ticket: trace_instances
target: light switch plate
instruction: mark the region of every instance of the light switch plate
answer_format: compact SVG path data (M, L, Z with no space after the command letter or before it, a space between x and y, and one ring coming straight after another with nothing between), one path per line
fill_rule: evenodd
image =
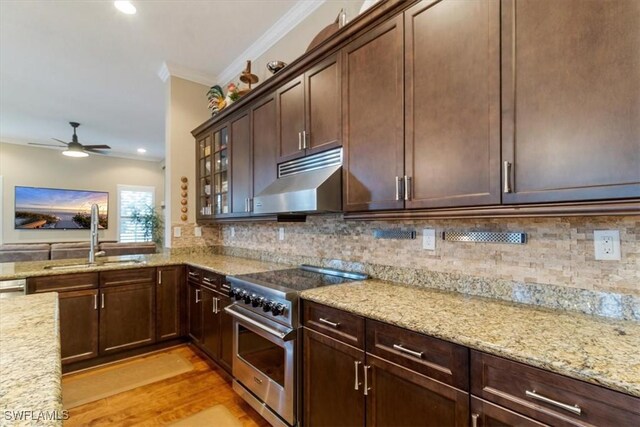
M279 228L278 239L281 241L285 240L284 239L284 228L282 227Z
M423 249L428 250L434 251L435 249L436 244L435 229L434 229L426 228L428 229L423 229L423 234L422 232L423 240Z
M619 230L594 230L594 242L595 260L619 260L621 259Z
M197 237L201 237L202 235L202 227L195 227L194 230L194 236Z
M176 237L181 237L181 227L174 227L173 230L173 236Z
M235 227L231 226L233 227L230 227L230 234L231 238L234 238L235 236Z

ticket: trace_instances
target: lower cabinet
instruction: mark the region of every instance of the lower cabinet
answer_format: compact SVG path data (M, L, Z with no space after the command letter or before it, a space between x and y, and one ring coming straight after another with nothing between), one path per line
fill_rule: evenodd
M220 324L220 341L219 364L229 372L232 372L233 344L233 317L224 311L225 307L231 304L231 299L227 296L219 296Z
M99 314L98 307L99 289L90 289L81 291L59 292L60 339L61 343L61 360L63 365L70 363L92 358L98 356Z
M429 375L430 370L448 372L450 377L443 380L451 383L458 382L458 377L467 375L468 370L463 369L461 374L450 369L468 364L468 350L461 346L428 337L416 338L416 333L370 320L305 301L303 339L303 422L305 426L437 426L467 426L469 422L469 394ZM389 333L389 328L393 328L394 343L387 347L384 339L375 338ZM365 330L367 338L367 347L350 345L346 342L364 343ZM389 360L376 354L387 352L393 356L393 360ZM442 354L449 354L449 358L443 358ZM364 323L364 328L357 325Z
M217 359L220 352L220 325L218 303L218 293L207 287L202 287L202 347L212 358Z
M161 341L176 338L182 335L181 319L182 311L181 303L182 299L181 295L184 290L184 266L170 266L168 267L157 267L156 301L157 314L156 329L156 337L157 341Z
M202 340L202 305L203 307L202 298L202 288L200 284L190 280L187 283L187 300L188 322L188 334L194 343L199 344Z
M146 283L108 287L100 290L100 354L108 354L153 343L156 339L155 311L155 285L154 280Z

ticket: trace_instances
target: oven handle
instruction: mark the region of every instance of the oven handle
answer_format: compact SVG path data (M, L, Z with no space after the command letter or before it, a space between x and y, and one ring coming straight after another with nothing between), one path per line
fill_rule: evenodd
M286 342L296 330L291 330L288 332L279 331L257 321L234 310L233 310L232 306L228 306L223 309L233 317L237 319L247 323L260 329Z

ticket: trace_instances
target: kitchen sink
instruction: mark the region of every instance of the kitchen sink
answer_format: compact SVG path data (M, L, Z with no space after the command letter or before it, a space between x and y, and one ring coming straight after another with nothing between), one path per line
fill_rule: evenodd
M94 267L109 266L120 266L135 265L144 264L147 262L140 260L115 260L111 261L102 261L94 263L80 263L76 264L56 265L48 265L43 268L49 270L60 270L81 269Z

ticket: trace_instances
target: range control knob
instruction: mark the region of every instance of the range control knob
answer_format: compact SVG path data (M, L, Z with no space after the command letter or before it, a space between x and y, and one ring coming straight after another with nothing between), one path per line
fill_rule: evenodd
M244 296L245 291L239 290L241 289L236 288L235 293L235 299L237 300L241 300Z
M259 297L255 296L252 301L252 306L257 308L263 304L264 299L263 297Z
M251 303L253 298L256 297L255 294L251 295L249 293L245 293L244 298L244 303L249 304Z
M269 312L274 304L274 303L275 302L271 301L264 300L263 303L262 308L264 312Z
M236 294L237 289L233 288L230 288L229 290L229 294L228 294L230 298L234 298Z
M282 304L278 303L279 304L273 304L271 308L271 313L275 316L277 316L283 313L285 308L286 307Z

